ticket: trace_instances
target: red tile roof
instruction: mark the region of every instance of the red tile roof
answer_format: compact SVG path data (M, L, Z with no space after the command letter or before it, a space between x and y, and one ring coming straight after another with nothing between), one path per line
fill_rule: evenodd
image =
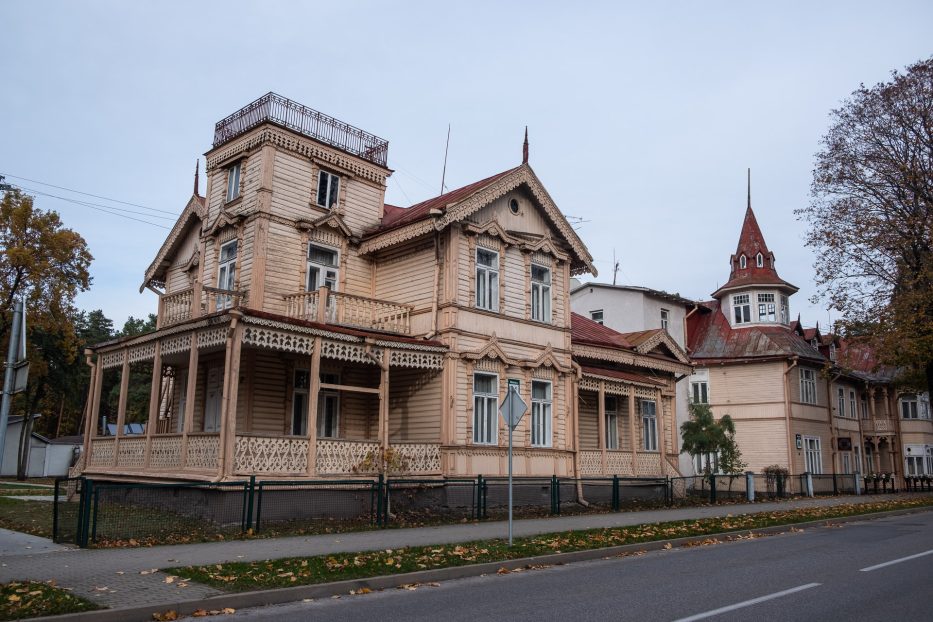
M433 209L445 210L447 205L459 202L501 178L515 171L519 166L462 187L405 208L386 204L384 208L383 218L379 226L368 235L381 233L387 230L402 226L428 217Z
M581 366L581 370L585 374L600 376L618 379L626 381L637 382L651 385L664 386L665 382L660 380L651 378L640 374L613 369L601 368L597 367Z
M576 313L571 313L571 334L572 342L599 346L620 348L630 350L634 349L634 345L628 341L624 335L605 326Z
M749 202L747 208L735 254L731 258L731 270L728 282L711 295L717 298L726 291L736 288L752 285L775 285L790 293L796 292L798 288L780 278L774 266L774 256L767 246L753 211ZM763 255L763 266L758 268L756 260L758 252ZM746 267L742 268L740 264L740 258L743 254L746 259Z

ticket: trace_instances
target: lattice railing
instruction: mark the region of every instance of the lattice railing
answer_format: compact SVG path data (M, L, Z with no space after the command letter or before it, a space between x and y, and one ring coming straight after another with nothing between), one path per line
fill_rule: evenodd
M579 475L589 476L596 475L602 475L601 455L601 451L592 451L584 450L579 452L578 457L579 467L580 471Z
M87 465L91 467L100 466L112 466L114 457L114 446L115 440L112 436L108 438L95 438L91 440L89 451L90 454L87 460Z
M609 450L607 453L607 474L613 475L628 476L636 475L632 467L632 453L616 450Z
M151 442L149 463L150 467L158 469L171 468L176 468L181 466L182 435L172 435L170 436L157 436L153 437Z
M145 465L146 447L146 441L145 437L120 437L118 445L118 452L116 464L117 467L132 468L140 468Z
M656 476L660 474L661 468L660 459L660 454L656 453L637 453L635 457L635 464L634 475L639 477L642 476Z
M318 474L349 474L357 472L365 462L369 464L378 463L378 458L374 460L380 451L379 443L371 441L317 440L316 469ZM365 471L371 473L374 469L370 468Z
M239 473L264 473L301 474L306 473L309 442L306 438L245 436L236 436L234 463L234 470Z
M194 469L217 469L219 465L219 451L220 443L218 434L190 434L188 438L186 454L186 467Z
M399 458L402 472L413 474L437 474L441 473L440 445L435 443L392 443L391 448Z

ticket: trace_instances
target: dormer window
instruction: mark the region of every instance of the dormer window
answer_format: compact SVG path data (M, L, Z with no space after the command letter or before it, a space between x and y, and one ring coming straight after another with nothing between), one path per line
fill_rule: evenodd
M733 295L734 325L737 325L751 322L750 308L750 298L749 294Z
M747 260L745 255L744 254L740 256L739 261L739 265L740 269L745 269L747 266Z
M319 174L318 188L317 193L317 205L330 209L337 205L338 199L340 178L336 175L322 170Z
M764 259L762 253L759 252L756 256L756 267L760 268L764 266Z

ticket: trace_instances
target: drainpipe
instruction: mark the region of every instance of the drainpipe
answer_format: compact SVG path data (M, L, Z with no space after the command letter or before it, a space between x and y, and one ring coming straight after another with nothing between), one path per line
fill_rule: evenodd
M831 442L832 444L831 450L833 474L837 475L838 440L838 426L836 420L832 412L832 383L836 382L843 374L838 371L831 379L827 379L827 409L830 419ZM845 402L845 393L844 400Z
M424 338L429 339L433 338L437 331L438 322L437 318L439 302L438 301L439 296L438 291L439 287L440 267L440 261L439 232L435 228L434 237L435 263L434 268L433 293L432 298L431 327L431 332Z
M784 373L784 391L785 413L786 440L787 446L788 468L789 472L793 471L793 452L795 448L791 431L791 420L792 412L790 398L789 380L788 375L798 364L799 358L794 356Z
M571 361L571 365L574 373L574 378L573 382L574 388L571 410L573 419L573 433L574 437L573 458L574 471L578 503L584 507L589 507L590 505L584 498L582 481L580 480L579 461L579 453L580 449L579 440L579 393L580 382L582 378L582 367L575 361Z

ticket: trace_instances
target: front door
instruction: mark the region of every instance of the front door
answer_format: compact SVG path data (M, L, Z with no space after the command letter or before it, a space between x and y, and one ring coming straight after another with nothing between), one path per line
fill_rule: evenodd
M204 421L204 432L219 432L220 428L220 420L222 389L222 367L210 367L207 371Z

